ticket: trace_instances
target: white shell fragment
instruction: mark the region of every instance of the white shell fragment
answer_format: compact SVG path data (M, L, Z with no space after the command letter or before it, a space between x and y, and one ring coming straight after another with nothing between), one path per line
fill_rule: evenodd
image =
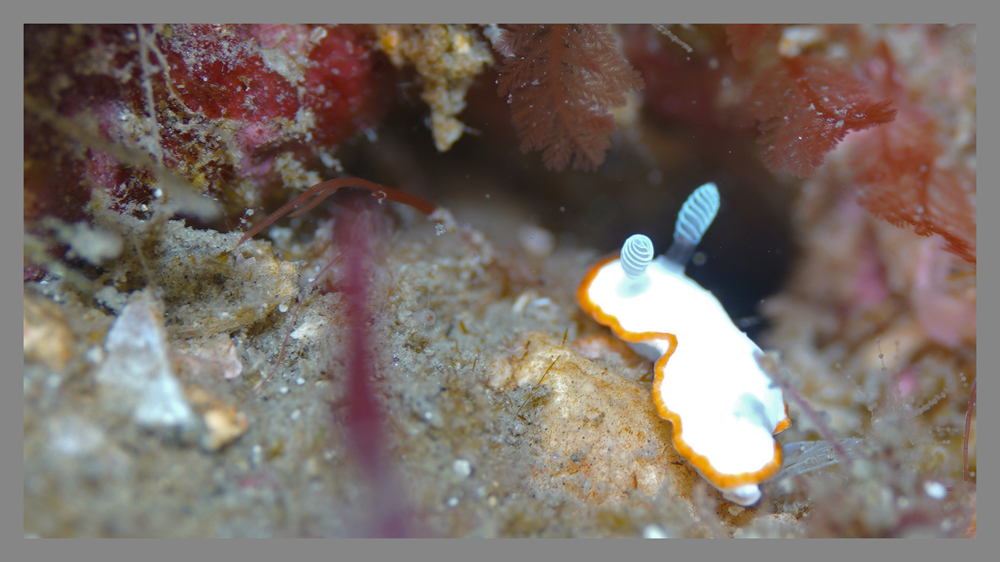
M781 469L781 451L773 435L789 426L782 393L757 362L761 351L732 321L716 297L683 274L683 264L664 256L657 257L637 276L631 275L625 257L605 259L592 268L578 289L578 301L593 318L609 327L639 353L656 361L653 395L660 417L672 421L674 447L727 499L744 507L757 503L761 496L758 484ZM718 192L713 184L707 184L693 194L680 213L674 247L679 243L688 256L718 210Z
M162 315L155 299L145 291L139 291L132 296L108 332L104 347L107 355L95 377L100 386L102 400L109 409L130 414L140 426L174 438L187 439L198 426L197 419L174 373L169 357Z

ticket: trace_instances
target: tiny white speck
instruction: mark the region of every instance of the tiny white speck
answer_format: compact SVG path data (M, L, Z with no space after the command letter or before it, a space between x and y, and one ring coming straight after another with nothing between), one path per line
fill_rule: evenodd
M781 481L778 486L780 492L787 495L792 493L794 490L794 484L790 478L786 478Z
M88 362L95 365L101 362L104 356L104 352L102 348L98 346L93 346L85 353L85 357Z
M305 379L301 377L300 377L295 380L297 385L301 386L305 384Z
M939 482L933 481L925 481L923 485L925 491L928 496L936 500L943 500L947 495L947 488Z
M283 394L287 394L289 393L289 389L287 386L283 386L279 388L279 393Z
M454 507L458 505L459 501L458 497L452 496L447 501L447 505L450 507Z
M669 536L661 526L654 524L650 524L645 526L642 532L643 538L652 539L662 539L669 538Z
M301 416L301 412L299 409L295 409L289 416L289 418L293 421L297 421Z
M288 306L285 304L283 303L278 306L278 308L279 312L284 313L286 313L288 310Z

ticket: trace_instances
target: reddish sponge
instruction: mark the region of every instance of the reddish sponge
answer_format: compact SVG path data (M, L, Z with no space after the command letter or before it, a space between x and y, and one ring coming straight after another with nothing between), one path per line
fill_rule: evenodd
M127 26L28 26L25 31L25 90L31 101L25 129L26 167L31 176L25 185L26 221L47 214L77 219L92 187L120 191L121 204L140 206L152 198L148 175L111 157L81 138L54 138L47 126L54 120L68 118L119 147L148 155L149 163L175 170L200 190L220 198L230 212L242 212L248 201L235 194L250 194L281 185L273 163L276 155L287 152L308 165L326 156L360 130L375 126L387 110L391 99L391 67L371 51L372 32L367 26L225 25ZM90 174L92 159L111 159L100 174Z

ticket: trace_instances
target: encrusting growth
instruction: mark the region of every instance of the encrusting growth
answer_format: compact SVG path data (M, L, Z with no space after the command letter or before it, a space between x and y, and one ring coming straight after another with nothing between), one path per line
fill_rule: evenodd
M774 26L770 24L726 24L727 43L732 46L733 55L736 60L744 60L750 57L754 53L764 40L769 32Z

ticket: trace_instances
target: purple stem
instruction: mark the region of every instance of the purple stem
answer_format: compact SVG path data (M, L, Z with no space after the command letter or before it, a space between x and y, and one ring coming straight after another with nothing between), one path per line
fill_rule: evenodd
M347 390L348 406L347 423L348 437L363 472L367 476L373 500L371 526L366 534L373 537L403 537L407 535L403 519L404 511L398 508L400 497L393 482L394 476L387 468L384 456L384 437L382 431L382 414L376 401L371 382L375 374L374 348L369 328L370 314L368 288L368 266L372 252L372 239L375 235L373 212L366 201L355 200L342 212L338 213L335 228L335 239L342 244L345 272L340 289L346 303L347 343Z

